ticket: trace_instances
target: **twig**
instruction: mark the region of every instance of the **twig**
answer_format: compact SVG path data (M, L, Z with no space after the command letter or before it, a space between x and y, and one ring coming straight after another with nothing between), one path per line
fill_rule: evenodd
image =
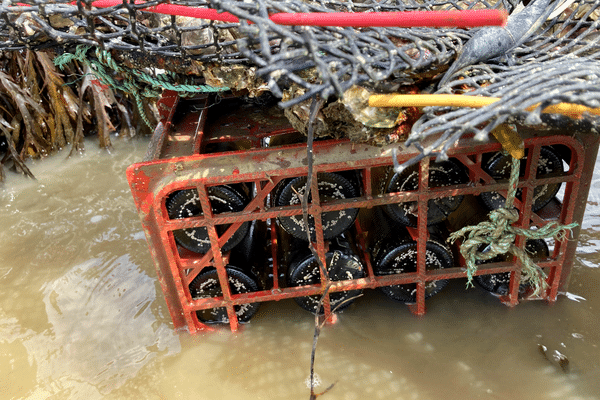
M313 97L310 110L307 137L307 161L308 167L305 193L301 197L302 214L310 250L316 260L319 267L326 281L324 290L315 310L315 325L311 355L310 368L310 399L316 399L316 397L328 391L333 385L320 394L314 394L314 364L317 344L321 329L323 325L319 322L319 312L331 286L328 273L319 256L317 251L314 247L312 241L308 218L308 201L311 189L313 172L313 152L314 130L314 123L318 111L321 107L323 101ZM326 321L329 315L323 320Z
M312 184L313 170L313 152L314 130L314 123L318 111L323 104L323 100L318 100L313 97L310 110L307 137L307 164L308 166L306 188L305 192L302 196L299 192L295 193L301 198L301 202L303 221L306 231L310 250L316 260L319 267L326 282L323 293L318 302L315 311L315 325L311 355L310 366L310 400L313 400L332 389L336 382L327 387L322 393L314 393L314 369L316 350L318 340L321 330L328 319L342 306L362 295L355 296L346 299L335 307L330 313L325 315L322 321L320 321L320 311L323 306L323 303L332 285L327 269L323 264L312 242L308 218L308 201Z
M321 309L324 300L328 293L331 286L331 282L329 279L328 275L326 275L327 285L326 283L325 289L317 305L315 312L315 326L313 338L313 344L311 353L310 370L310 400L316 399L320 395L325 393L331 389L335 383L330 386L323 392L319 394L314 394L314 367L317 343L320 335L321 330L324 325L325 321L332 315L330 314L325 316L322 323L319 320L319 312Z
M10 156L13 160L15 166L19 168L25 175L32 179L36 179L34 175L26 165L16 149L13 141L12 137L4 127L1 127L2 132L5 136ZM0 165L0 170L2 167Z
M314 123L318 111L321 107L324 101L313 98L310 110L307 137L307 166L308 164L306 187L305 194L301 196L301 201L303 221L306 230L310 251L317 260L320 269L322 273L329 282L328 272L322 263L318 255L317 251L314 247L312 242L308 218L308 202L312 185L313 167L313 152L314 130Z
M318 394L314 394L314 362L317 343L321 330L329 318L340 308L349 302L351 302L363 295L361 294L348 298L340 303L332 310L330 314L324 316L323 320L319 322L319 314L317 310L315 317L315 329L313 339L313 345L311 355L311 373L310 378L311 388L310 400L313 400L329 391L337 382L337 381L333 383L322 392ZM318 303L316 310L321 309L324 300L330 288L332 283L327 277L328 281L325 290Z

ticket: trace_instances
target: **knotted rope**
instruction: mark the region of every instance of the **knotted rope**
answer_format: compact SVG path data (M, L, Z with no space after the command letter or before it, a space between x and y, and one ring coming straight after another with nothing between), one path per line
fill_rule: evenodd
M521 281L534 287L534 296L538 296L547 288L546 275L542 269L534 263L525 250L516 246L515 242L517 235L521 235L528 239L542 239L552 237L559 241L564 240L572 229L579 224L573 223L566 225L562 225L555 221L550 222L541 228L535 230L520 228L511 225L519 219L518 210L513 207L514 200L516 195L520 166L520 160L512 158L511 172L507 197L503 208L491 211L488 215L490 221L484 221L474 226L467 226L451 234L448 240L452 243L463 236L467 238L460 247L460 251L466 261L468 282L467 287L472 286L472 279L478 268L478 262L488 261L500 255L509 253L517 257L521 264Z
M134 98L143 121L152 129L152 125L148 119L143 106L143 98L157 98L163 89L171 90L182 93L211 93L224 91L230 89L226 87L214 87L206 85L195 85L177 82L177 75L169 72L161 74L155 76L142 71L120 65L114 60L109 52L98 47L95 50L95 58L91 58L87 54L91 46L78 45L74 53L65 53L55 58L54 64L62 70L66 64L72 61L78 61L90 67L94 74L101 83L117 90L131 94ZM120 76L117 81L117 74Z

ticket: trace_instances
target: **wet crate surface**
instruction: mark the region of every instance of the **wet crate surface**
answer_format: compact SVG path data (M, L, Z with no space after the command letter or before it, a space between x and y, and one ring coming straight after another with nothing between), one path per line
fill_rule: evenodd
M167 94L161 102L162 121L156 132L148 154L149 161L132 165L128 170L128 178L175 328L187 328L192 333L208 327L197 318L197 311L224 307L231 329L238 330L235 305L319 295L324 288L319 284L286 288L285 279L277 279L286 266L281 264L281 230L277 218L302 215L301 205L273 206L271 199L280 182L306 175L308 171L306 145L302 143L264 148L266 139L294 133L278 116L265 114L240 112L235 116L217 113L207 98L185 101ZM426 270L427 208L428 200L463 195L470 200L484 192L506 193L506 182L496 182L481 166L487 155L502 151L499 143L491 142L483 144L472 139L462 139L448 155L463 166L469 177L467 184L428 188L430 164L426 159L419 165L418 190L380 194L381 172L393 166L392 149L399 146L377 147L340 140L315 141L312 193L317 193L317 173L356 171L361 181L360 195L351 198L322 202L314 195L307 211L314 219L315 232L314 245L322 262L329 247L322 230L322 212L355 209L360 210L351 232L365 269L364 278L334 281L329 293L410 283L416 284L416 300L410 306L412 313L425 314L425 287L428 282L465 277L464 260L456 255L454 268ZM555 219L565 225L582 219L598 143L596 136L590 134L562 135L533 132L526 135L525 144L528 155L519 185L522 190L521 200L516 201L520 216L517 226L538 228ZM383 276L375 276L370 253L373 243L369 236L369 214L375 207L405 202L417 202L418 225L408 231L417 243L417 271ZM222 250L227 241L248 221L260 221L266 228L264 240L269 244L264 267L274 278L258 290L247 293L232 294L226 271L230 253ZM548 287L541 298L552 302L567 285L577 240L555 241L549 257L537 263L546 271ZM243 184L253 188L251 198L242 211L212 214L209 196L210 187ZM178 219L169 218L166 201L174 192L196 188L204 215ZM541 148L546 146L558 147L566 156L564 172L552 177L535 177ZM177 245L173 232L206 226L211 245L205 254L194 253ZM510 261L481 265L477 275L513 271L509 291L501 300L510 305L519 303L519 265ZM222 296L194 299L189 287L194 278L211 267L217 270ZM534 187L561 182L564 193L562 202L555 198L541 210L532 212ZM245 149L208 154L200 154L212 144L244 142ZM401 164L417 154L401 145L397 158ZM449 221L466 220L459 209L449 216ZM524 238L518 237L516 245L524 247ZM330 311L330 301L325 301L325 313Z

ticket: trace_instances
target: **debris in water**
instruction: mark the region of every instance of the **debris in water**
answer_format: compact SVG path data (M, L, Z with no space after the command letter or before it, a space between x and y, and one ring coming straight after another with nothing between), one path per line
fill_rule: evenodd
M561 369L564 373L568 373L570 372L569 359L563 354L556 350L555 351L554 358L557 362Z
M563 373L570 373L570 364L569 360L566 355L562 354L558 350L554 350L554 352L551 357L548 354L548 348L542 344L538 344L538 349L541 355L549 362L554 365L558 364Z
M312 385L313 389L315 387L321 386L322 382L318 374L314 372ZM310 389L311 387L311 379L309 375L305 380L305 383L306 387Z

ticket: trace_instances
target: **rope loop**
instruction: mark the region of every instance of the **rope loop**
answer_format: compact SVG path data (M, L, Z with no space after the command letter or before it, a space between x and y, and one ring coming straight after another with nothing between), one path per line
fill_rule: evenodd
M70 62L77 61L90 67L97 79L103 84L115 89L132 95L142 119L152 130L153 127L146 114L144 104L144 98L157 98L161 93L163 89L172 90L183 94L190 93L215 93L229 90L229 87L214 87L206 85L194 85L186 83L179 83L176 74L165 73L154 76L143 71L119 65L112 57L110 52L98 47L94 50L95 59L87 55L92 46L78 45L74 53L67 53L57 56L54 60L54 64L62 70ZM113 78L118 74L123 78L123 82L119 83Z
M533 295L538 296L547 288L546 275L540 267L536 265L525 250L515 245L517 236L523 236L527 239L543 239L552 237L559 241L565 240L573 228L578 227L577 223L562 225L555 221L550 222L538 229L527 229L511 226L519 220L519 211L513 206L516 195L521 161L513 157L512 161L508 192L504 207L491 211L488 215L488 221L484 221L474 226L468 226L450 234L448 241L452 243L461 238L465 238L459 249L466 261L467 287L473 286L472 281L473 277L477 271L479 264L493 259L500 255L511 254L517 258L521 265L521 280L533 286L534 290Z

